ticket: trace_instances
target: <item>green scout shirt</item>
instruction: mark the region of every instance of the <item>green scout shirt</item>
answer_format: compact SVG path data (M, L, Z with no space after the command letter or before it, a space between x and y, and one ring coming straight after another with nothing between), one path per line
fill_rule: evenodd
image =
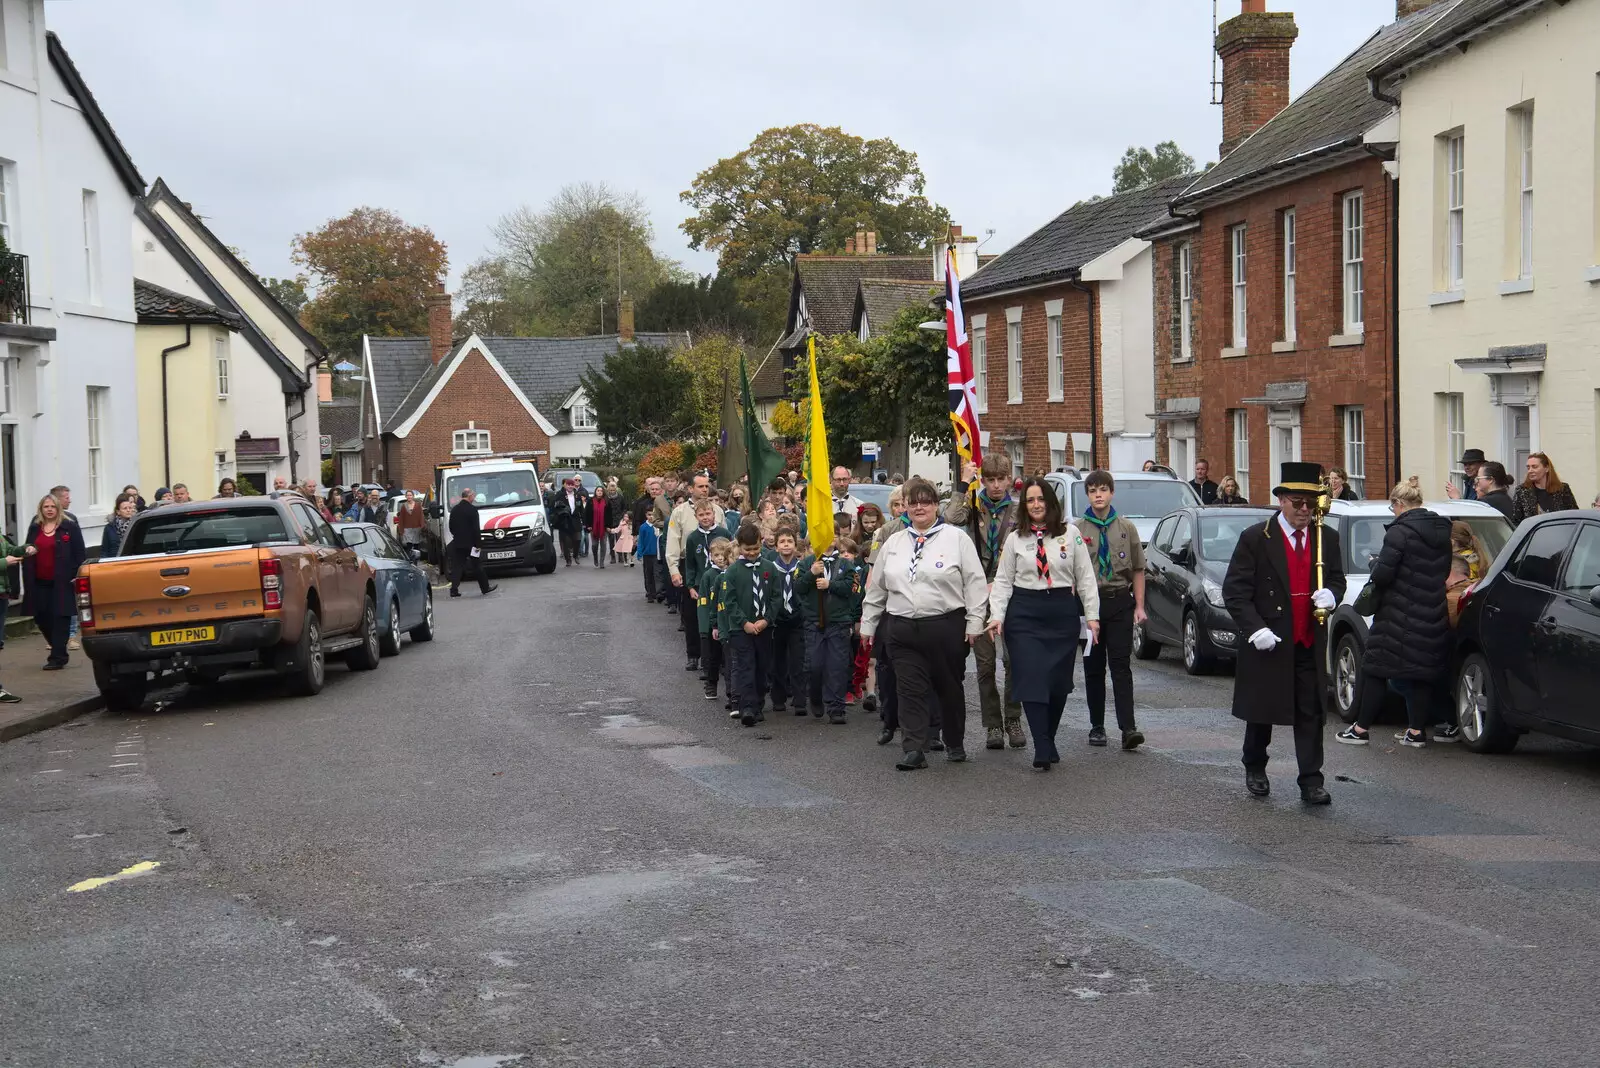
M685 541L685 557L683 577L685 583L690 589L699 590L699 577L709 564L709 550L715 539L727 537L725 531L716 525L710 528L697 528L688 535Z
M781 624L788 624L799 621L802 617L799 590L801 558L796 556L788 567L791 593L789 607L785 608L783 595L785 576L785 567L781 558L775 554L769 559L765 561L774 573L774 579L778 588L778 614L775 621Z
M1133 576L1144 571L1145 559L1138 530L1132 521L1119 515L1103 533L1109 540L1108 552L1112 574L1109 579L1100 574L1098 556L1103 528L1086 518L1079 518L1076 523L1085 540L1091 562L1095 567L1100 591L1111 591L1131 589Z
M719 603L721 599L721 590L724 574L723 569L712 563L702 569L696 589L697 597L697 617L699 634L709 635L717 624Z
M826 592L828 625L839 624L854 625L860 618L867 578L867 569L859 559L851 561L830 554L822 557L829 580L829 587ZM796 576L796 592L800 605L802 617L806 624L815 626L820 619L817 578L811 571L815 556L807 556L800 563L800 569Z
M723 603L725 607L725 622L729 632L742 634L744 623L765 619L770 624L776 619L779 600L781 596L777 573L769 563L759 560L752 561L741 557L730 565L725 574ZM758 581L760 585L759 597L756 592Z

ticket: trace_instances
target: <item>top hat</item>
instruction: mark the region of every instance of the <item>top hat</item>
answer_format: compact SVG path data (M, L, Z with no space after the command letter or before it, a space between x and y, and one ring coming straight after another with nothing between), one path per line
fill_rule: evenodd
M1482 449L1470 448L1464 451L1460 461L1462 464L1473 463L1482 463L1486 461L1486 457Z
M1319 494L1322 490L1320 465L1308 462L1283 462L1281 466L1281 482L1272 491L1273 497L1296 493Z

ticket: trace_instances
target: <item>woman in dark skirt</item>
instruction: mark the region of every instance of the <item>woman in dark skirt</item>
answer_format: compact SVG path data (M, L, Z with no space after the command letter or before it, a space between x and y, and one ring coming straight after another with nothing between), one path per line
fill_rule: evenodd
M1080 531L1063 520L1061 504L1050 486L1042 477L1025 480L1021 492L1023 519L1003 544L991 591L989 631L998 639L1003 634L1010 661L1012 691L1022 705L1034 742L1034 768L1044 772L1060 760L1055 738L1066 700L1073 688L1073 668L1083 619L1095 641L1099 634L1099 595L1094 565Z

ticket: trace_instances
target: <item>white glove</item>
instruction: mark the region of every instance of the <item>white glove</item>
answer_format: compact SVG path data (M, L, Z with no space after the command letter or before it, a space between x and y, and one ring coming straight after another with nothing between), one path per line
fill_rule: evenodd
M1267 652L1275 648L1279 641L1278 637L1268 628L1263 627L1250 636L1249 641L1258 651Z
M1327 589L1319 589L1314 592L1312 596L1312 603L1315 608L1326 609L1333 609L1336 605L1336 599L1333 593Z

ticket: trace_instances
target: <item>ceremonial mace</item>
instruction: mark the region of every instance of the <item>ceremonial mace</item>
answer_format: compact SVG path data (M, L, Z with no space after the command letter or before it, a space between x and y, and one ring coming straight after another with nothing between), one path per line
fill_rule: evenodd
M1323 474L1319 480L1318 494L1313 507L1313 513L1316 526L1316 589L1324 589L1323 532L1324 517L1331 511L1332 494L1327 475ZM1331 610L1320 607L1314 607L1314 617L1319 625L1326 623Z

